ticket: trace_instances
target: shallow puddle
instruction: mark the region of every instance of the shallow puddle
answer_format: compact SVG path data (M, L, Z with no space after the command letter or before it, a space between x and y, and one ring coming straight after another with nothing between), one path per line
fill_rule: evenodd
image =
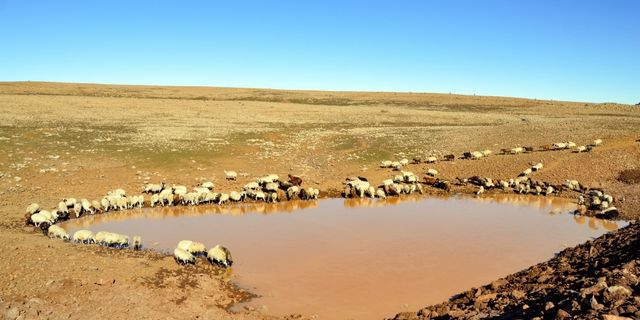
M224 244L232 251L235 263L231 271L235 282L261 296L245 305L235 306L236 310L254 308L278 315L297 313L316 316L321 319L375 319L392 316L397 312L418 309L429 304L438 303L463 290L486 283L550 258L561 250L620 227L625 223L574 216L567 213L575 206L564 200L539 197L501 196L494 198L396 198L385 201L331 199L314 202L291 202L272 205L252 204L222 208L211 206L146 209L92 216L68 222L63 226L71 233L79 228L109 231L141 236L147 248L171 251L180 240L187 239L203 242L208 246Z

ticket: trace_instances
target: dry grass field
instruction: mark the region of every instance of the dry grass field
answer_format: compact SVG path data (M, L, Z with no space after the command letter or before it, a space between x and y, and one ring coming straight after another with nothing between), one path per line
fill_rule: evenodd
M299 175L326 194L340 189L345 176L362 175L379 182L391 172L377 167L380 160L453 153L459 155L468 150L493 149L494 155L478 161L460 160L429 165L448 178L478 175L500 178L514 177L532 162L543 161L546 167L535 178L560 183L569 178L609 190L619 201L624 217L636 219L640 214L640 185L634 177L640 168L640 106L583 103L440 94L297 91L195 87L166 87L20 82L0 84L0 259L0 304L6 312L17 312L28 318L87 318L97 311L110 317L155 318L268 318L257 311L231 315L225 308L251 295L235 288L218 269L204 266L181 268L169 257L150 252L126 252L69 245L48 240L24 225L24 208L34 201L51 207L64 197L95 199L117 187L136 192L147 181L193 185L205 179L214 181L219 190L238 188L252 178L268 173ZM567 140L586 145L596 138L604 139L604 145L587 154L564 151L535 152L518 156L497 155L500 149L521 146L539 146ZM223 169L233 169L241 173L238 183L225 181ZM426 164L409 165L415 173L425 173Z

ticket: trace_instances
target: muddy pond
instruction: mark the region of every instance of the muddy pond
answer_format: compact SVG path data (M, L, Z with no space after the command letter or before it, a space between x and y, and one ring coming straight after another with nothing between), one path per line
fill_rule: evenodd
M235 283L260 296L245 304L235 306L234 311L252 307L274 315L298 313L323 319L376 319L393 316L396 312L413 310L448 299L451 295L475 286L479 286L548 259L564 248L578 244L625 225L621 222L606 221L568 214L575 206L566 200L538 197L501 196L490 198L410 198L383 200L357 200L329 199L311 202L298 201L275 204L248 204L223 207L209 206L142 209L91 216L67 222L64 226L71 233L80 228L142 236L144 247L171 252L179 240L188 239L202 242L209 246L224 244L232 251L235 263L229 273ZM203 258L196 263L207 263Z

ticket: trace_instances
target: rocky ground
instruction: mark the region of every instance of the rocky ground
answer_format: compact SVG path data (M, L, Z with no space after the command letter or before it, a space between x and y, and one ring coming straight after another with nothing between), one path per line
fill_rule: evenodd
M544 162L544 169L531 175L533 179L561 185L565 179L575 179L588 186L602 188L614 196L622 218L634 220L640 218L640 109L633 106L431 94L346 93L209 88L176 88L35 83L0 83L0 213L0 275L0 307L6 318L82 318L93 317L253 319L271 317L258 311L231 314L227 307L252 295L235 287L225 272L202 263L185 268L176 265L172 258L153 252L120 251L51 241L24 224L24 208L33 201L51 207L64 197L96 199L116 186L134 192L146 181L193 185L204 180L213 180L218 190L237 190L247 181L266 173L297 174L326 195L339 195L345 176L362 175L375 182L388 178L393 172L377 167L379 161L430 155L461 154L465 151L491 149L495 152L487 159L411 164L404 168L422 176L428 167L437 169L444 180L477 175L499 179L513 178L533 163ZM577 247L564 250L556 258L462 294L447 302L414 312L398 314L395 318L553 318L557 317L602 318L606 315L638 318L638 225L634 225ZM606 142L592 152L577 154L570 151L540 151L518 155L497 155L499 149L530 145L537 147L567 139L584 145L599 137ZM233 169L242 174L236 183L224 180L222 169ZM474 187L456 187L453 192L475 192ZM563 191L559 196L576 199L577 194Z

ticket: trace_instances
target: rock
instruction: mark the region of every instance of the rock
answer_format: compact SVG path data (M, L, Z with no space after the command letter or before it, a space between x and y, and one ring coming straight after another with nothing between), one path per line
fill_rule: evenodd
M627 297L632 295L632 291L622 286L612 286L608 288L607 287L607 291L612 298L614 298L610 300L616 300L623 299Z
M514 290L511 292L511 296L515 299L523 299L521 298L525 297L525 293L522 291L518 290Z
M600 277L602 278L599 278L598 283L592 286L587 288L583 288L581 291L582 296L585 297L592 294L597 293L608 287L604 277Z
M490 284L490 288L493 290L496 290L505 285L508 284L508 281L504 279L501 279L494 281Z
M492 293L490 294L485 294L478 297L476 301L481 302L487 302L493 300L497 297L497 293Z
M604 320L633 320L632 318L619 316L607 314L608 315L603 315L602 318Z
M571 317L571 315L566 311L562 309L558 309L555 319L566 319Z
M549 301L545 303L544 308L545 311L548 311L554 308L555 304L554 306L553 302Z
M17 319L20 314L20 312L17 308L13 307L15 308L11 308L6 311L5 310L4 319L7 320L13 320Z
M598 303L595 297L596 296L592 296L590 300L590 305L591 309L598 311L599 310L603 309L604 307L603 305Z

